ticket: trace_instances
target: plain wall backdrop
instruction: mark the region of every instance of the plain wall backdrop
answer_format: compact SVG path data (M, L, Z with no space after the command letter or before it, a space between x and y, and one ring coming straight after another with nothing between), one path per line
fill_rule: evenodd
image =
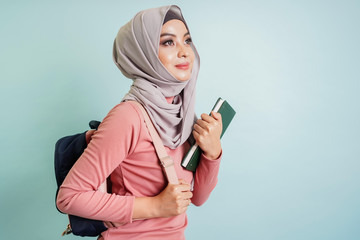
M360 109L359 105L360 75L360 2L354 0L254 1L138 1L91 1L15 1L0 2L0 107L1 112L0 223L0 239L21 240L59 239L67 224L67 217L57 212L55 205L55 182L53 162L54 143L61 137L86 130L88 121L93 119L102 120L110 109L120 101L129 88L131 81L123 76L112 61L112 44L118 30L140 10L177 3L182 9L201 59L201 67L197 88L197 113L208 112L218 96L225 97L238 113L221 142L224 150L218 185L205 205L199 208L193 206L188 209L189 225L186 231L187 239L294 240L360 239L360 143ZM81 239L71 235L62 239Z

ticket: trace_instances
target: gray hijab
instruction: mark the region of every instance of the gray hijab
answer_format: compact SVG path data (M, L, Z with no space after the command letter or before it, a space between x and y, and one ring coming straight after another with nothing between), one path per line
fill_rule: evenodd
M200 63L199 56L193 44L192 48L195 54L195 58L191 76L189 80L183 82L178 80L169 73L158 58L158 52L160 40L160 35L166 13L169 11L176 15L186 24L179 7L172 5L140 11L134 18L120 29L115 39L113 49L113 60L117 66L125 76L133 80L130 90L121 101L136 100L144 106L153 122L165 146L174 149L182 144L188 139L191 134L193 125L196 118L194 110L195 106L195 87ZM169 104L165 97L174 97L173 103Z

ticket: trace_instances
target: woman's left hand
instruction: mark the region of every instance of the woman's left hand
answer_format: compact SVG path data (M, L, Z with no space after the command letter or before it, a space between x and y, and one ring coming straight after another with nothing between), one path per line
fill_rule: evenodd
M220 155L222 150L221 145L220 138L222 131L222 119L220 113L212 112L210 116L205 113L201 115L201 119L198 119L194 126L193 135L196 141L199 146L203 151L205 155L208 159L217 159Z

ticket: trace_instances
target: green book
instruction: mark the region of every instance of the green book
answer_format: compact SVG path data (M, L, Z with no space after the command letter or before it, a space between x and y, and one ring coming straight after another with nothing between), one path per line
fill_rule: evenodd
M212 111L221 113L222 119L222 123L223 127L222 131L221 136L222 137L236 113L234 109L229 105L227 101L220 98L216 101L216 102L212 110ZM182 166L188 170L195 172L196 169L198 165L202 151L199 146L195 143L196 144L192 145L190 149L182 161Z

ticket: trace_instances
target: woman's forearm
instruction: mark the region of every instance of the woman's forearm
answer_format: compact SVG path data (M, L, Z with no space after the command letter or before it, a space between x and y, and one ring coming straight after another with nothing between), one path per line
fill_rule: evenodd
M193 195L190 189L190 184L186 183L184 180L180 179L178 184L168 184L166 188L162 192L156 196L152 197L136 197L134 201L134 205L132 218L133 220L154 218L161 217L169 217L178 215L184 213L187 209L191 202L190 198L191 199Z
M159 207L157 206L155 197L136 197L134 201L134 206L132 218L134 220L147 219L159 217Z

